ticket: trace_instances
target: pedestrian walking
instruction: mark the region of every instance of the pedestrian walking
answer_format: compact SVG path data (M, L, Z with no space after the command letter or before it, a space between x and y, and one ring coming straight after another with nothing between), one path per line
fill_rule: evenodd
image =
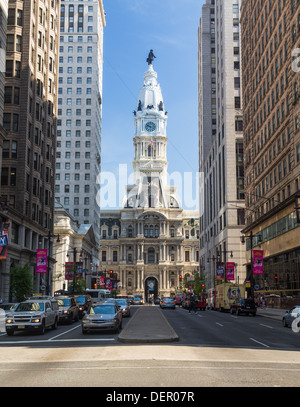
M189 310L189 314L191 311L192 309L196 314L195 302L195 298L193 294L190 299Z

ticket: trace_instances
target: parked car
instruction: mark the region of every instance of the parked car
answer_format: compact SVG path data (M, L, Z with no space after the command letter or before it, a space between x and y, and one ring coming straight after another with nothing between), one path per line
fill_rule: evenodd
M170 308L175 309L176 304L175 299L169 297L165 297L161 299L160 303L160 307L163 308Z
M282 323L284 327L291 327L293 322L296 318L300 317L300 306L295 306L288 311L285 312L287 313L283 316L282 320Z
M159 297L157 298L155 298L154 303L154 304L159 305L161 300Z
M243 312L247 315L251 314L251 315L255 316L256 314L257 308L255 302L251 299L240 299L233 302L230 307L230 312L231 314L236 313L234 314L241 315Z
M133 300L132 304L135 305L142 305L143 303L142 298L138 297L134 297Z
M82 294L84 295L76 295L75 298L77 302L79 309L79 317L81 320L83 316L83 312L88 310L92 305L93 304L93 300L91 296L87 294Z
M75 298L74 297L64 296L57 296L59 297L54 297L56 298L58 302L59 312L59 322L65 322L72 323L73 320L78 321L79 319L79 307Z
M11 312L16 308L19 303L2 303L1 305L0 303L0 308L4 310L5 312L5 314L7 314Z
M37 299L29 299L18 304L14 311L9 313L6 318L6 331L9 336L13 335L15 331L26 331L33 330L38 332L44 334L46 329L50 327L53 329L57 328L59 318L58 303L55 298L45 297L47 298L40 297Z
M127 300L125 299L116 299L116 301L118 305L122 311L123 316L125 317L129 317L130 315L130 305L129 305Z
M128 301L129 305L132 305L133 303L133 297L128 297Z
M85 334L91 331L96 330L114 330L119 332L122 327L122 311L117 305L112 303L107 302L105 303L94 304L88 311L84 313L82 320L82 333Z

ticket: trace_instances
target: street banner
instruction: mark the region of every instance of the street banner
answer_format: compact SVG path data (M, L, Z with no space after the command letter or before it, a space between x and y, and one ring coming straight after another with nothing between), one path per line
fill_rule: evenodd
M7 258L8 241L9 235L9 222L0 222L0 260L6 260Z
M218 264L217 262L217 266L216 279L219 280L224 280L225 272L224 267L224 263L219 262Z
M231 281L234 280L235 276L235 263L233 262L227 262L226 265L226 279L227 281Z
M105 277L100 277L99 281L99 285L102 287L105 287Z
M76 262L76 278L77 278L81 279L83 276L83 263L81 262Z
M72 262L66 262L65 265L65 280L73 280L74 268L74 263Z
M154 292L154 287L155 283L154 285L154 280L148 280L148 291L150 292Z
M36 273L47 273L47 249L37 249L36 254Z
M253 250L253 274L258 275L264 274L263 273L263 250Z

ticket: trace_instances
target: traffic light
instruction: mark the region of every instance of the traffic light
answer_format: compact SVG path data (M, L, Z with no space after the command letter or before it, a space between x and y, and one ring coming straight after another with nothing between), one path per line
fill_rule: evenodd
M182 281L182 275L179 275L179 280Z
M111 277L113 273L113 270L111 270L109 271L110 275Z
M274 279L275 277L275 282L279 281L278 280L278 275L276 273L275 275Z

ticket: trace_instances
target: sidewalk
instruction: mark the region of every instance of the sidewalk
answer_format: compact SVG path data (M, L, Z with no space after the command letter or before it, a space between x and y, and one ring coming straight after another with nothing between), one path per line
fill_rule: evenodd
M132 343L159 343L170 342L179 340L178 336L169 323L159 308L154 306L143 305L136 311L118 337L119 342Z
M277 320L281 321L287 310L283 309L269 308L265 308L265 309L258 307L257 310L257 316L261 316Z

